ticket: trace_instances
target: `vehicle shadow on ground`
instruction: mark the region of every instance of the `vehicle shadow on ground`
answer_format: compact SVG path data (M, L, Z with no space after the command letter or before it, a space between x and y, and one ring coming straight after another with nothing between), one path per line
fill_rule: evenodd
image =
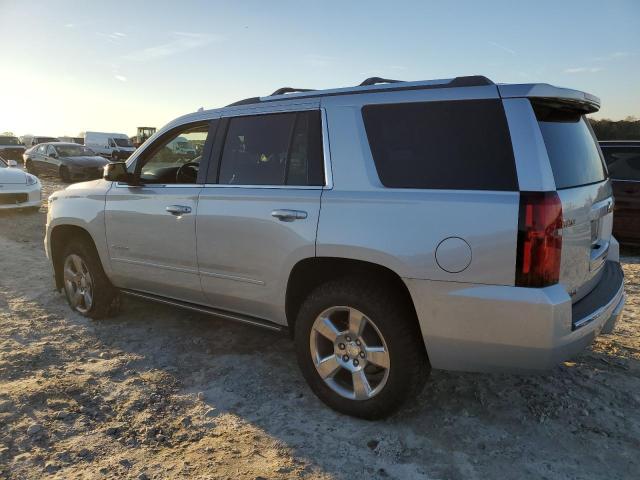
M367 477L428 478L467 478L471 472L494 472L496 464L501 465L506 477L528 474L575 475L586 471L605 478L613 466L631 471L638 466L622 452L637 449L640 444L640 363L637 350L623 346L615 337L602 337L591 350L543 375L473 374L434 372L419 399L388 419L372 422L346 417L331 410L314 397L298 370L292 341L286 336L190 312L128 298L123 301L123 311L118 317L93 322L65 309L63 295L35 299L45 311L55 304L67 323L84 325L96 350L109 351L108 358L131 354L126 372L164 371L174 379L181 395L197 396L206 406L213 421L230 414L255 427L290 448L293 456L304 459L318 470L339 478L346 478L346 472L360 472ZM604 455L588 455L584 452L602 450L604 444L615 446ZM113 382L126 380L122 368L113 374Z

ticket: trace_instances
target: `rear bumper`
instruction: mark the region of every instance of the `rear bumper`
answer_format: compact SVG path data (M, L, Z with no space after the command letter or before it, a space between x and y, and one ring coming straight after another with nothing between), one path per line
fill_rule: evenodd
M431 365L435 368L466 371L534 371L548 369L578 353L590 344L598 334L611 332L622 313L625 300L622 271L619 263L608 261L605 267L606 271L597 287L575 306L563 286L557 285L540 289L455 283L408 279L404 279L413 298ZM611 277L615 283L611 289Z

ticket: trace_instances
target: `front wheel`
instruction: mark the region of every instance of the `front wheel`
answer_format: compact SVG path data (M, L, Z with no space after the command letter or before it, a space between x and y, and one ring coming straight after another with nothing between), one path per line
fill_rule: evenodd
M295 339L298 362L305 378L316 395L333 409L349 415L370 419L381 418L394 412L408 399L413 398L421 391L430 370L424 346L413 310L400 295L390 293L390 289L370 282L365 277L333 281L320 286L307 298L301 307L295 327Z
M62 260L62 270L63 284L66 297L71 309L87 317L98 319L106 317L116 313L119 306L117 291L112 285L104 272L97 253L86 241L71 241L66 248Z
M37 175L37 172L31 160L27 160L26 163L25 167L28 173L32 174L33 175Z

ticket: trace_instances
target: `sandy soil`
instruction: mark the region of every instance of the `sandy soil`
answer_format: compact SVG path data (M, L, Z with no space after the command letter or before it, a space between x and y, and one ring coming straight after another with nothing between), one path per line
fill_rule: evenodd
M640 257L624 257L629 307L613 335L600 337L589 351L546 374L536 376L435 373L417 403L384 422L368 422L344 417L323 406L307 388L297 368L290 339L210 317L127 299L122 314L107 321L93 322L71 312L60 294L55 292L42 244L45 207L39 212L0 215L0 478L132 478L325 479L390 478L432 479L547 478L551 479L638 478L640 443ZM61 186L54 181L44 180L47 193Z

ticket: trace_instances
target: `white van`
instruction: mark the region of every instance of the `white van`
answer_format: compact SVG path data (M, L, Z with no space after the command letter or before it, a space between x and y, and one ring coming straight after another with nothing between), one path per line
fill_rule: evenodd
M183 155L192 158L196 157L196 150L193 144L186 138L182 136L179 136L167 144L167 147L171 149L175 154L179 155Z
M85 134L84 145L96 152L98 154L114 160L123 160L128 158L135 150L128 136L120 133L94 132L87 131Z

